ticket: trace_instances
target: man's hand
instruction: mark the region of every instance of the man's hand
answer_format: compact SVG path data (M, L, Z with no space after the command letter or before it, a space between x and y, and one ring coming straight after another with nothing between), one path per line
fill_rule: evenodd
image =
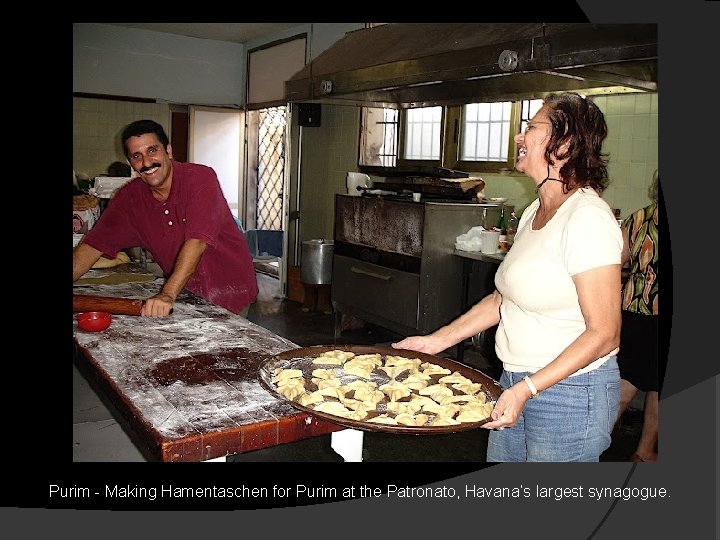
M142 316L157 317L164 317L169 315L173 309L174 299L171 295L161 292L156 295L149 298L144 302L141 313Z

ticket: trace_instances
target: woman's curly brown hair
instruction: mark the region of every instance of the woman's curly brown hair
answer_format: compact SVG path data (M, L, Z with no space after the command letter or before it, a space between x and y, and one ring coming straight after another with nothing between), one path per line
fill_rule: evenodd
M607 169L607 154L602 153L602 144L607 135L607 125L602 112L595 103L575 93L550 94L543 101L548 107L548 114L552 129L550 141L545 151L545 159L552 165L555 159L561 160L568 159L560 170L561 177L567 181L566 189L576 187L590 187L599 193L603 192L609 184Z

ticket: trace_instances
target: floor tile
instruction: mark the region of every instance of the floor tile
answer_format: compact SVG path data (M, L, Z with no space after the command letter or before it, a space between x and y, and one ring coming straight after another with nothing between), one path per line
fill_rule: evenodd
M147 461L140 450L134 445L119 423L113 419L90 422L73 423L73 461L78 462L140 462Z
M93 390L74 364L73 367L73 424L89 422L109 420L113 418L112 414Z

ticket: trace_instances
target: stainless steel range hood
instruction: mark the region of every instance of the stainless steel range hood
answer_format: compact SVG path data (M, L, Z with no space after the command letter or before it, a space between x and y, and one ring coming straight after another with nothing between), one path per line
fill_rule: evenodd
M391 23L348 33L285 83L285 96L288 101L402 108L435 105L450 105L478 101L494 101L539 98L550 92L575 91L591 94L657 91L657 25L653 24L529 23Z

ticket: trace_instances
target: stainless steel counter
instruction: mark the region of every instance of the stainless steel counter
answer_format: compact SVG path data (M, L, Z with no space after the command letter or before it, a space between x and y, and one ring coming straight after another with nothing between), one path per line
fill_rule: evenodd
M454 254L460 257L491 263L498 264L503 261L506 253L487 254L477 251L477 252L455 249Z

